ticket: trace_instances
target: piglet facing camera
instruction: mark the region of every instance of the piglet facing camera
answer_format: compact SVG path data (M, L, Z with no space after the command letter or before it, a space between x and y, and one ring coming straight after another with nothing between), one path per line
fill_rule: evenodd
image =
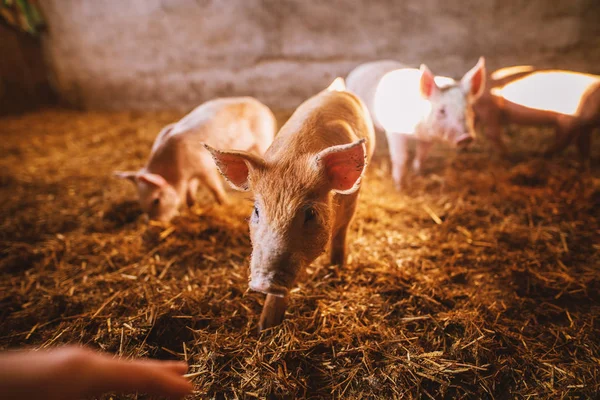
M426 158L433 143L439 140L453 146L463 146L474 140L473 117L470 106L483 93L485 82L485 61L481 57L477 64L463 76L459 82L447 77L436 76L423 64L420 69L408 68L403 64L393 61L379 61L363 64L354 69L347 77L347 85L349 90L361 97L370 110L376 129L385 133L388 141L394 182L398 190L402 189L405 173L405 165L408 155L408 139L417 140L417 153L412 167L418 172Z
M299 273L330 247L332 264L345 265L347 257L346 244L346 233L355 211L361 179L374 148L374 133L368 111L357 97L345 91L328 89L302 103L282 128L263 158L247 152L220 150L207 146L219 170L235 189L254 191L255 202L250 221L250 231L253 248L250 264L249 288L268 294L259 325L262 330L282 322L289 291L295 284Z
M202 145L208 143L218 147L223 147L249 151L262 155L272 142L276 127L275 118L269 108L250 96L237 98L221 98L206 102L195 109L178 122L167 126L160 132L155 141L148 161L145 167L138 171L116 172L115 176L129 180L137 186L140 207L153 220L168 221L178 214L179 210L184 203L191 207L194 203L198 187L201 183L209 189L218 203L227 203L227 196L218 172L208 151Z

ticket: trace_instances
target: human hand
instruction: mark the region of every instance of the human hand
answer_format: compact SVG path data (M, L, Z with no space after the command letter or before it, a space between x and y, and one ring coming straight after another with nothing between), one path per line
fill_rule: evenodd
M192 391L192 384L183 376L188 366L183 362L147 360L126 360L114 358L110 355L79 347L69 346L52 350L24 351L0 354L0 398L6 400L28 399L73 400L109 392L138 392L175 399L181 398Z

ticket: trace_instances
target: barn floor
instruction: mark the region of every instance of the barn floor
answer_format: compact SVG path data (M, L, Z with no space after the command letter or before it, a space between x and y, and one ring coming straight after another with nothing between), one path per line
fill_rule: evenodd
M579 173L573 149L550 161L539 156L551 133L525 129L509 136L513 151L510 160L494 157L484 140L460 154L441 147L435 149L423 175L413 177L405 195L393 192L386 159L371 164L350 238L351 262L344 272L328 266L323 256L310 269L293 296L284 326L258 336L255 331L264 295L247 291L247 261L251 250L246 219L251 209L251 195L236 195L232 206L214 206L204 191L199 204L173 221L172 225L147 224L136 205L133 185L111 177L112 170L140 168L160 127L180 117L177 113L85 113L59 109L0 119L2 141L0 159L0 349L22 346L47 347L76 342L125 356L188 359L198 397L251 397L440 398L589 398L600 393L600 141L597 135L591 172Z

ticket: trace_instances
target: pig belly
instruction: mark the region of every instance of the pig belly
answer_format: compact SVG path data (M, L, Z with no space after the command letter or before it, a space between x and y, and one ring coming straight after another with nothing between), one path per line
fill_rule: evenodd
M523 106L504 99L497 99L496 102L503 115L506 122L524 125L556 125L563 114L560 114L555 112L536 109Z

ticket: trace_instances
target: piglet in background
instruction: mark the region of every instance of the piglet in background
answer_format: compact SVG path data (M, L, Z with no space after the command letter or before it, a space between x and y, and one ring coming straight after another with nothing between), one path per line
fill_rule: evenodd
M250 266L250 288L267 294L259 324L261 330L279 324L283 319L289 291L294 285L300 272L313 262L330 245L331 264L344 266L347 260L346 239L347 231L355 212L361 179L374 148L374 130L368 111L358 97L344 90L342 79L338 78L330 87L302 103L279 132L263 158L247 152L216 149L207 145L221 173L235 189L254 192L255 202L249 225L253 247Z
M485 63L482 56L474 67L458 82L446 77L435 77L424 64L419 69L409 68L397 61L379 61L363 64L354 69L347 77L348 89L358 95L366 104L371 113L376 129L385 132L388 142L392 166L393 179L397 189L401 190L404 182L406 165L408 154L408 140L412 138L417 141L413 168L418 173L434 141L443 141L453 146L466 145L474 139L473 116L470 105L482 94L485 86Z
M575 139L583 163L587 163L590 157L591 135L593 129L600 126L600 76L561 70L543 70L528 66L515 66L501 69L492 73L484 93L473 105L477 123L484 126L485 134L496 146L501 153L506 154L507 150L502 138L503 125L508 123L535 126L550 126L555 128L556 140L546 151L546 155L553 155L565 149Z
M148 161L145 167L138 171L115 172L116 176L129 180L135 184L138 191L141 208L152 220L168 221L176 216L181 205L185 202L189 206L194 205L197 187L201 182L211 191L218 203L224 203L228 200L220 176L208 151L204 148L203 143L208 143L214 146L249 151L262 155L271 143L276 129L276 120L269 108L254 98L246 97L236 98L220 98L206 102L195 109L176 123L168 125L160 132L155 141Z

